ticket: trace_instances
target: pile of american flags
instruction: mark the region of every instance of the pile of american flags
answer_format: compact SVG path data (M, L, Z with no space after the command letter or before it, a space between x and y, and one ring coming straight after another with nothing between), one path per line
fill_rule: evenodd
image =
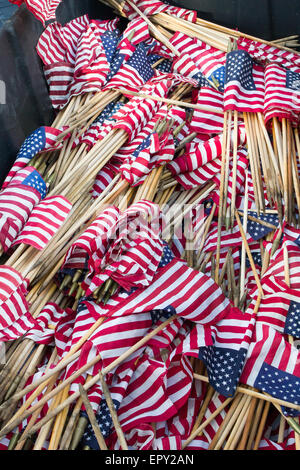
M0 396L0 450L300 450L300 272L300 189L299 178L300 54L278 43L269 43L197 18L197 13L154 0L105 1L117 14L113 20L90 19L87 14L61 26L54 17L59 1L24 2L45 27L35 50L42 61L56 118L51 125L40 127L26 138L0 191L0 339L1 343Z

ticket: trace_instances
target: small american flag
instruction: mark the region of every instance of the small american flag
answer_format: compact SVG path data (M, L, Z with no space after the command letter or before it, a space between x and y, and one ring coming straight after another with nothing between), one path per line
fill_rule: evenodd
M18 171L27 166L30 161L36 154L50 150L54 150L58 149L62 147L62 143L57 143L57 138L61 133L65 129L58 129L50 127L40 127L34 131L31 135L26 138L19 151L15 161L11 169L6 177L1 189L3 189L7 186Z
M227 54L226 65L226 81L224 93L224 110L235 110L241 112L263 112L264 106L264 68L254 63L252 59L248 53L238 49Z
M28 312L28 304L25 297L27 292L29 281L23 278L21 274L13 268L5 265L0 267L0 272L1 276L0 281L0 329L3 330L10 327L21 318L25 318Z
M43 23L44 27L47 21L51 20L56 19L56 10L58 6L61 2L61 0L44 0L40 1L34 0L9 0L13 3L17 3L19 6L23 3L25 3L29 11L31 11L36 18Z
M32 246L39 250L43 250L65 221L71 211L72 207L71 203L67 199L62 196L52 196L46 198L34 207L25 225L12 245L12 247L22 243Z
M267 234L272 232L275 229L261 224L248 218L247 221L247 231L251 236L253 240L259 240L266 236ZM249 216L267 223L272 225L278 228L279 224L279 220L277 214L259 214L252 211L248 211ZM243 217L240 218L243 220Z
M300 395L299 391L300 379L299 352L296 347L286 342L284 336L273 328L256 321L254 336L248 350L244 369L240 379L241 383L252 386L277 398L296 404L300 404ZM289 416L298 415L299 412L291 409L287 410L284 409L285 414Z
M202 86L198 93L197 101L196 104L203 106L207 106L217 108L222 112L217 114L213 112L209 113L196 109L194 111L191 121L191 130L198 133L207 134L219 134L223 132L224 122L224 118L222 114L224 109L224 96L223 92L221 92L207 85L206 86Z
M250 54L252 58L266 65L269 63L276 63L293 71L299 73L300 71L300 54L295 52L288 51L253 40L241 37L238 40L238 48L246 51Z
M17 172L9 184L0 194L0 205L1 227L0 239L4 252L8 250L20 231L26 223L35 206L46 196L46 185L40 174L32 167L26 167L26 169Z
M32 340L39 344L55 345L54 340L55 331L58 325L67 317L69 313L69 309L65 310L61 308L56 304L51 302L46 304L36 319L36 325L27 332L26 337L27 338Z
M265 98L264 109L265 117L267 121L273 117L285 118L293 120L295 115L299 113L300 109L300 74L284 68L277 64L271 64L266 66L265 71Z

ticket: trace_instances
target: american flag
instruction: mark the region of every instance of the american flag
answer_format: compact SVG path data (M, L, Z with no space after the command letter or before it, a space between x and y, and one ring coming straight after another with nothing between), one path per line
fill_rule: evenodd
M222 112L217 114L213 112L209 113L194 108L194 110L190 125L191 125L191 130L198 133L209 134L219 134L223 132L224 122L223 112L224 108L224 93L219 91L207 85L202 87L198 92L198 95L196 104L203 106L207 106L217 108Z
M271 64L266 66L265 71L265 98L264 109L265 117L267 121L273 117L285 118L294 120L294 115L299 113L300 109L300 74L284 68L277 64Z
M195 11L189 10L166 4L158 0L153 1L147 0L135 0L134 3L146 16L151 16L160 13L165 12L173 16L179 17L191 22L196 22L197 16L197 12ZM128 4L125 2L123 9L123 11L130 20L138 17L138 13Z
M44 72L49 88L49 94L54 108L63 108L72 96L76 96L83 93L93 91L100 91L105 83L111 71L111 63L118 41L118 31L113 31L116 21L99 21L89 20L88 16L84 15L71 21L62 27L56 23L49 25L41 36L37 45L37 51L44 65Z
M264 68L254 63L252 59L248 53L238 49L227 54L226 63L226 80L224 92L224 110L235 110L241 112L263 112L264 106L264 95L265 91L264 86Z
M138 97L134 97L120 109L120 111L114 116L117 121L114 127L115 129L120 128L124 130L128 135L131 142L136 137L137 137L148 122L152 120L155 115L161 107L161 103L150 99ZM154 82L149 81L140 89L140 93L150 95L156 95L163 98L167 97L172 82L167 78Z
M89 262L90 272L90 277L87 281L88 288L85 295L89 295L98 287L110 277L127 290L134 286L148 286L151 282L160 262L163 252L163 243L161 238L161 234L158 225L161 214L158 206L148 201L139 201L120 214L118 221L102 239L98 237L91 241L92 254Z
M28 313L28 304L25 297L26 295L29 282L26 278L25 280L20 273L10 266L2 265L0 268L0 272L1 276L0 281L0 329L2 330L11 326L19 319Z
M134 186L142 183L154 167L157 167L167 163L172 159L175 153L175 145L173 136L170 131L166 131L163 136L160 137L155 133L147 137L143 143L132 155L132 161L123 164L120 168L123 178L129 182L131 186Z
M263 225L249 218L247 220L247 231L251 236L253 240L259 240L266 236L267 234L273 232L274 228ZM278 228L279 222L278 215L270 213L262 214L252 211L248 211L248 216L249 216L267 223L274 226ZM243 217L241 217L241 221L243 221Z
M54 337L55 331L58 326L68 315L70 311L69 309L64 310L56 304L52 302L48 302L44 307L38 316L35 321L36 325L27 332L26 338L30 339L39 344L45 344L53 346L54 344Z
M196 325L189 336L178 348L183 354L198 357L205 363L210 384L217 392L226 397L233 396L235 392L243 367L250 341L252 336L254 321L253 315L244 314L237 309L232 307L229 313L218 322L208 327L204 325Z
M35 319L32 316L30 312L25 310L23 311L20 310L20 317L15 320L11 325L6 327L7 328L0 329L0 341L4 342L13 341L24 336L27 332L36 327L37 324ZM15 297L15 303L19 302L19 298Z
M124 63L120 67L109 80L107 84L103 89L104 90L115 88L124 88L130 91L137 91L154 76L154 72L149 60L147 56L147 50L143 44L139 44L130 58Z
M39 250L43 250L65 221L71 211L72 207L71 203L67 199L62 196L52 196L46 198L34 207L25 225L12 245L12 247L22 243L33 246Z
M181 186L186 190L193 189L201 186L213 179L213 177L221 172L221 167L222 165L221 158L216 158L216 159L191 172L185 173L181 173L177 175L174 175L174 177Z
M130 43L133 45L137 45L149 39L150 37L149 28L147 23L143 18L139 17L137 17L129 22L126 28L123 33L122 37L123 39L127 38L127 40L130 36Z
M121 293L112 297L105 306L96 304L92 301L83 301L92 315L119 316L154 310L159 310L172 306L178 315L189 320L206 324L211 324L226 315L230 306L228 299L224 296L220 288L216 285L212 279L186 266L183 261L173 260L165 266L159 269L154 277L151 285L143 289L138 289L132 293L128 299L128 294Z
M221 134L208 140L197 143L191 142L186 147L186 153L172 161L168 166L173 174L177 174L191 172L222 156L222 147L223 135ZM245 128L240 125L238 133L238 145L240 146L245 144L246 140ZM231 141L233 147L233 130L231 133Z
M171 38L171 42L181 54L173 63L173 70L183 75L198 79L199 83L202 84L216 83L215 87L221 92L224 91L225 68L226 56L223 52L208 45L203 42L179 32Z
M295 52L288 51L266 44L253 40L248 39L241 36L238 40L238 48L246 51L250 54L252 58L266 65L269 63L276 63L293 71L299 73L300 71L300 54Z
M1 189L3 189L9 184L18 171L27 166L31 159L40 152L44 152L50 150L54 150L58 149L62 147L62 143L57 143L57 138L65 128L61 129L52 128L52 127L43 126L35 130L31 135L26 138L19 151L15 161L13 165L5 179Z
M97 217L77 240L73 244L67 252L63 263L62 268L75 268L79 269L86 266L86 261L88 257L92 255L92 251L91 242L95 237L104 238L106 233L112 229L119 217L119 210L115 207L111 207L106 209Z
M44 0L40 1L34 0L9 0L13 3L17 3L19 6L23 3L25 3L29 11L31 11L36 18L43 23L44 27L47 21L51 20L56 19L56 10L62 0Z
M299 389L300 381L299 352L296 347L286 342L284 336L270 326L261 323L257 321L255 327L254 336L249 347L244 368L240 379L241 383L251 386L261 391L269 394L277 398L296 404L300 404L300 398ZM285 414L289 416L297 415L300 413L292 409L284 410Z
M0 240L4 251L8 250L19 233L26 223L35 206L46 196L46 185L40 174L32 167L26 167L26 170L19 170L9 184L0 194L1 233Z

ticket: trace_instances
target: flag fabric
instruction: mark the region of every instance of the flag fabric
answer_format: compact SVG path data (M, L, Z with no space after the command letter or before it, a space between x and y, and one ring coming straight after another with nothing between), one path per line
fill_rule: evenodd
M264 78L264 70L262 66L256 64L248 53L242 50L236 50L227 54L226 63L226 82L224 92L224 111L235 110L241 112L251 112L262 113L264 109L264 97L265 93Z
M162 215L158 206L150 202L142 200L132 205L120 215L115 225L107 232L106 237L96 238L91 242L92 254L89 262L90 272L86 284L88 288L85 295L89 295L104 282L110 278L129 291L132 286L149 286L155 274L161 259L163 252L163 243L161 238L160 221Z
M95 237L104 238L106 233L113 227L118 219L119 214L119 210L114 206L106 209L96 218L84 232L72 245L67 252L61 268L74 268L78 269L86 267L87 262L87 258L92 255L92 249L91 242Z
M191 333L178 347L177 354L181 351L184 355L189 355L200 358L206 366L210 385L219 393L225 397L229 397L234 395L243 369L249 344L251 340L255 321L253 315L244 314L235 308L231 307L231 310L221 320L210 326L196 324Z
M187 267L183 261L173 260L163 267L159 269L154 277L151 285L143 289L138 289L131 293L129 299L127 294L121 292L110 299L105 306L99 305L92 301L86 300L83 302L87 307L91 315L118 316L154 310L158 310L172 306L176 314L192 321L207 324L215 323L219 319L226 315L230 307L230 303L219 288L212 279L192 269Z
M117 46L119 33L113 29L116 25L116 20L106 21L89 20L88 16L84 15L71 21L63 26L57 23L50 24L41 36L37 45L37 51L44 65L44 72L49 88L49 94L53 107L61 109L67 104L72 96L77 96L83 93L100 91L105 84L111 70L111 62Z
M123 63L119 69L108 82L104 88L103 86L103 91L110 89L117 88L115 89L121 88L126 89L129 91L137 91L154 76L154 72L149 60L147 56L147 50L143 44L139 44L136 48L132 55L128 60Z
M63 143L58 143L57 138L65 128L58 129L50 127L44 126L35 130L30 136L26 138L19 151L15 161L6 178L2 186L2 189L5 189L16 174L20 170L27 166L32 158L40 152L44 152L50 150L56 150L62 147Z
M26 338L33 340L35 343L49 345L54 346L54 338L55 330L59 324L64 318L68 316L70 309L65 310L61 308L56 304L52 302L48 302L44 307L36 319L36 323L35 327L30 329L26 334Z
M173 61L173 71L192 78L197 79L200 85L211 85L221 92L224 92L225 67L226 57L225 53L215 48L210 46L203 42L179 32L170 39L172 45L182 54Z
M159 102L145 98L134 97L120 109L118 113L115 114L116 124L114 125L114 129L123 129L128 135L130 141L132 141L143 129L158 111L161 105ZM172 83L168 78L155 82L148 82L140 89L140 93L150 95L156 95L163 98L167 97Z
M224 124L224 118L223 114L224 108L224 93L213 88L209 86L202 86L198 93L196 104L200 106L207 107L212 107L218 109L220 113L208 112L197 109L194 110L190 125L192 131L199 133L208 134L219 134L223 132Z
M261 324L258 320L255 325L255 329L253 338L248 350L244 368L240 379L241 383L251 386L274 397L299 405L300 401L299 386L300 382L299 353L298 349L294 346L285 341L284 336L270 326ZM299 415L298 411L290 409L282 409L287 416Z
M12 247L21 244L26 244L34 247L39 250L43 250L52 238L62 226L71 211L72 207L71 203L67 199L62 196L51 196L46 198L34 207L25 225L14 241Z
M43 179L37 170L33 167L26 167L26 170L19 170L6 188L0 193L0 225L1 231L0 236L0 240L3 250L6 251L11 247L12 243L26 223L35 206L37 206L40 201L45 198L47 189Z
M238 44L238 48L246 51L250 54L252 58L260 62L264 65L271 63L276 63L283 67L298 73L300 72L300 54L295 52L288 51L266 44L253 40L242 37L240 37L237 42Z
M62 0L44 0L40 1L34 0L8 0L12 3L16 4L20 7L24 2L28 10L32 12L35 17L45 26L46 22L51 20L56 19L56 10Z
M298 115L300 111L300 74L284 68L277 64L273 63L266 66L265 71L265 97L264 108L265 120L268 121L274 117L290 119L298 125Z
M259 214L253 211L248 211L249 216L266 223L274 226L276 228L266 226L248 218L247 221L247 232L251 235L252 239L257 241L261 239L274 230L279 227L279 222L278 215L270 213L271 214ZM243 221L243 217L241 215L241 221Z
M3 332L3 341L10 333L14 334L17 330L22 331L22 327L25 331L28 326L32 327L35 322L30 322L30 316L28 316L29 306L26 297L29 281L28 279L24 279L20 273L10 266L2 265L0 268L0 331ZM9 328L15 328L15 332ZM17 322L20 320L19 327ZM19 335L22 336L23 332Z
M193 141L186 146L186 153L172 161L168 166L172 173L175 174L191 172L222 156L222 147L223 135L221 134L208 140L197 143L193 143ZM246 135L244 126L240 126L238 133L238 146L243 146L246 142ZM233 148L233 130L231 133L231 144Z

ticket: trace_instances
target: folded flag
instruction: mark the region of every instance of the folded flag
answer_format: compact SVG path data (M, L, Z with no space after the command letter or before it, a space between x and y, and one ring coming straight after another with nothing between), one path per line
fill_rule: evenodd
M24 2L27 7L39 21L41 21L44 26L46 22L52 20L56 18L56 10L62 0L43 0L38 2L34 0L9 0L10 2L19 5L20 7Z
M137 0L133 3L147 16L151 16L160 13L165 12L173 16L181 18L191 22L196 22L197 16L197 12L195 11L185 9L170 5L167 4L158 0L151 1L149 0ZM123 9L124 14L131 20L139 16L137 12L128 4L125 2Z

